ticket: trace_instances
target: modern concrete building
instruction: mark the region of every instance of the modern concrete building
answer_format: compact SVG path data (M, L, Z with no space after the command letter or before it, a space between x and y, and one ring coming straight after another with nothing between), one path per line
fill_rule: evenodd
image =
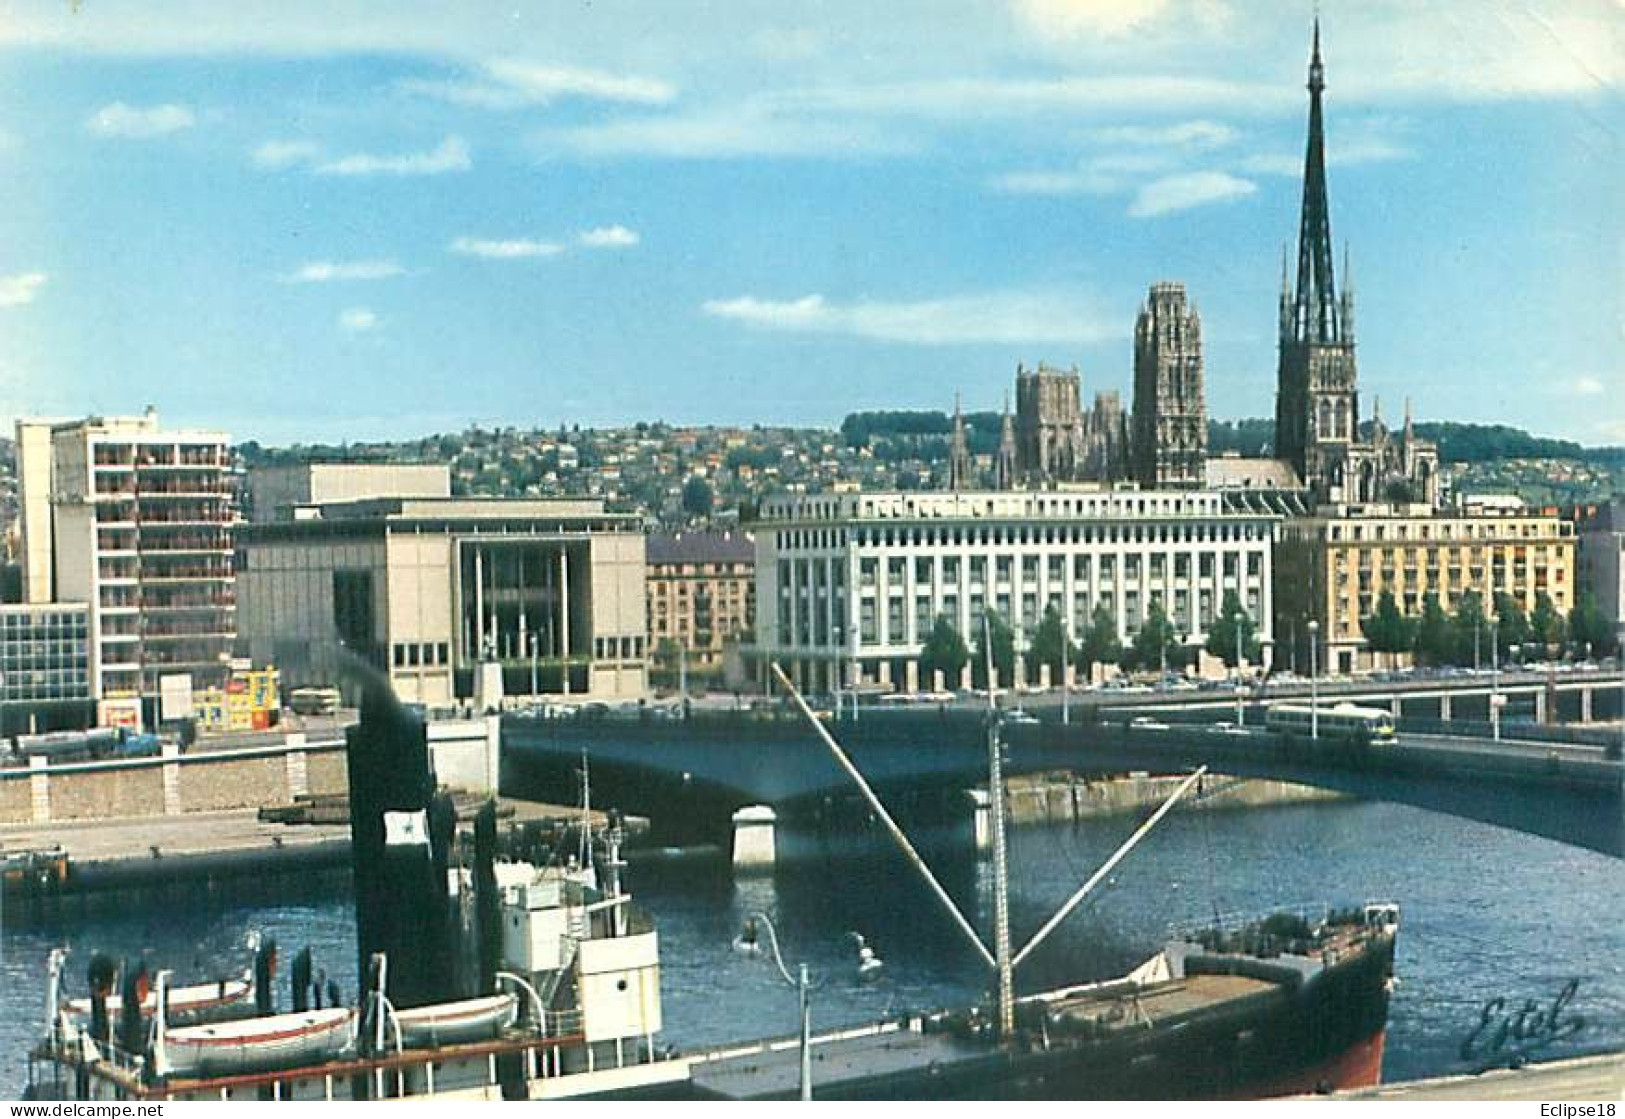
M994 611L1013 627L1019 653L1048 607L1056 606L1074 634L1082 633L1098 604L1110 610L1125 641L1137 631L1156 600L1190 646L1202 644L1228 590L1234 590L1258 627L1267 652L1272 636L1272 547L1279 519L1272 515L1229 510L1220 495L1206 491L1150 492L1077 487L1032 492L878 493L775 497L764 501L757 526L757 622L751 656L761 669L776 659L805 687L823 692L861 682L912 691L931 684L918 678L916 658L937 616L945 614L970 644L985 611Z
M237 517L228 437L218 432L161 430L151 408L144 415L63 421L24 419L17 422L26 602L82 602L89 605L91 691L100 700L103 723L129 725L143 721L142 700L156 700L162 675L186 675L199 687L224 683L236 631L232 536Z
M1442 608L1450 611L1465 593L1477 592L1487 614L1493 614L1497 594L1510 594L1528 613L1543 592L1565 616L1573 607L1575 586L1575 537L1572 523L1526 510L1479 515L1435 514L1428 506L1378 506L1344 508L1286 521L1277 558L1276 632L1301 672L1308 672L1308 621L1319 624L1317 662L1321 672L1345 673L1375 666L1361 627L1384 591L1390 592L1403 616L1419 617L1426 595L1435 593Z
M252 468L248 476L248 518L257 523L297 519L313 508L325 504L389 497L416 498L450 498L451 490L449 467L441 464L382 463L308 463Z
M755 598L755 545L750 535L739 533L682 532L649 536L646 546L650 655L659 658L664 643L670 641L683 651L689 672L704 675L721 673L726 644L738 641L753 627ZM677 663L658 665L668 673L678 671Z
M1625 642L1625 496L1615 496L1592 516L1577 524L1579 587L1590 592L1600 610L1613 621L1616 634Z
M94 723L95 707L91 684L89 606L82 603L0 605L0 735L85 727Z
M241 653L282 670L284 687L337 686L354 696L358 678L345 668L357 659L386 674L401 699L440 707L458 705L497 706L499 695L617 699L638 698L646 692L645 540L635 516L606 513L598 501L419 498L381 498L313 506L301 520L243 526L238 549Z

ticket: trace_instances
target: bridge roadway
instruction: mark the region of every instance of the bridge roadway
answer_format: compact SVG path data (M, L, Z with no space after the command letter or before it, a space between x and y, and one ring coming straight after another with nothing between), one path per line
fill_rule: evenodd
M1007 773L1067 771L1084 775L1110 775L1136 771L1178 774L1205 763L1216 774L1277 779L1441 811L1625 858L1625 810L1621 810L1625 764L1606 758L1602 748L1403 735L1395 745L1364 748L1332 741L1289 740L1270 733L1188 725L1152 727L1031 723L1006 726ZM537 795L572 779L584 753L591 759L595 801L653 816L658 827L665 809L712 812L719 819L744 804L794 805L852 793L850 782L804 722L743 713L680 720L507 718L502 726L504 789L518 795ZM986 771L984 722L981 715L961 709L871 712L832 724L836 736L880 794L971 787Z

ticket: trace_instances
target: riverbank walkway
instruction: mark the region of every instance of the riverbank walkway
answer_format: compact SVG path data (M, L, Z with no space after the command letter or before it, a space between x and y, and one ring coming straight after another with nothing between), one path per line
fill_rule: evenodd
M1444 1100L1574 1102L1612 1101L1625 1099L1625 1053L1615 1053L1526 1065L1520 1069L1497 1069L1474 1075L1460 1075L1382 1085L1378 1087L1334 1094L1333 1099L1423 1101Z

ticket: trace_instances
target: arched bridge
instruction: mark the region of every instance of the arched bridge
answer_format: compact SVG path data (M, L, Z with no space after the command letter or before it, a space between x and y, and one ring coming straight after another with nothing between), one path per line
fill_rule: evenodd
M1205 764L1216 774L1284 780L1447 813L1625 857L1625 814L1621 793L1625 767L1598 749L1464 739L1403 737L1396 745L1360 748L1326 739L1315 742L1194 726L1138 727L1042 724L1006 726L1007 773L1068 771L1086 776L1139 771L1177 773ZM504 787L512 791L564 787L585 753L590 759L595 800L661 818L664 808L692 812L697 801L721 815L745 804L793 805L853 791L849 781L804 721L745 714L679 720L507 718L503 724ZM986 744L983 717L970 711L876 712L831 728L879 793L974 786L986 772Z

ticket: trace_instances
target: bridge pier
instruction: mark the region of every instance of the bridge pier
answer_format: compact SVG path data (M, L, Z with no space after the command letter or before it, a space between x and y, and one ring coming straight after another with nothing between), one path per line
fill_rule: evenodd
M1552 721L1545 690L1540 690L1534 693L1535 707L1535 720L1538 725L1550 725Z
M1449 723L1452 719L1452 698L1449 694L1440 695L1440 721Z
M1390 700L1390 712L1393 719L1397 722L1403 717L1403 705L1401 697L1396 693Z
M776 813L771 807L764 805L752 805L740 809L733 814L732 866L736 875L771 874L776 864Z
M1580 705L1580 723L1589 725L1593 720L1593 689L1589 686L1584 686L1579 689Z

